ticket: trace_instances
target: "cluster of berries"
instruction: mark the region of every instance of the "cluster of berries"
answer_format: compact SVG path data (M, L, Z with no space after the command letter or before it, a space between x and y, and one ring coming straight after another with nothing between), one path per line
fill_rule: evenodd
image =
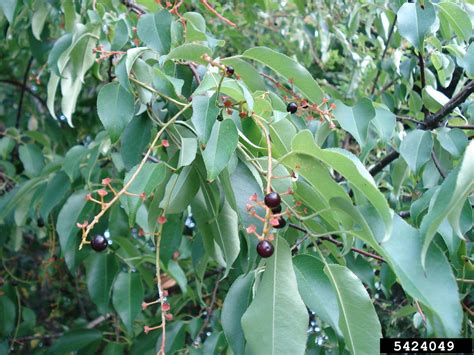
M276 192L272 191L265 196L264 199L265 206L269 208L272 212L272 214L277 215L281 214L282 210L281 203L281 199L280 195ZM274 249L272 243L268 240L265 239L260 241L257 245L257 252L262 258L267 258L273 255ZM286 225L286 220L280 215L278 218L278 223L272 224L273 228L278 229L284 228Z

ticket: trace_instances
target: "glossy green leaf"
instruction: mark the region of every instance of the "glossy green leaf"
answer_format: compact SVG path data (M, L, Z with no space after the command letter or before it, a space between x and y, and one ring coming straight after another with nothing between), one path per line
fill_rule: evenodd
M299 166L298 173L302 173L303 169L310 170L309 174L316 169L314 163L319 161L333 168L341 174L354 187L367 198L376 209L384 221L386 234L389 235L391 226L392 214L385 197L378 189L372 177L358 159L352 154L345 150L337 148L322 149L317 146L311 133L307 130L302 130L294 137L292 145L292 150L282 161L282 163L292 169L295 169L297 164ZM339 197L348 200L347 194L340 192L331 196L328 200L335 197ZM318 185L322 179L317 174L314 178L313 186ZM300 157L300 162L292 161L295 157ZM335 183L328 180L328 185ZM326 194L323 189L322 195Z
M93 253L86 261L86 273L87 285L90 297L97 307L100 313L105 314L109 311L109 306L111 295L112 283L118 271L118 263L115 256L111 254L101 253Z
M250 303L252 295L252 286L254 279L253 273L239 276L234 282L226 295L221 314L221 321L224 332L228 342L235 355L243 355L245 352L245 342L244 333L242 328L241 321L243 315L247 309Z
M42 218L46 219L53 208L57 206L64 198L71 186L68 176L63 172L59 172L53 176L53 177L48 183L47 187L44 193L44 197L41 206L40 211Z
M0 335L5 338L13 331L15 327L16 313L16 305L8 296L4 295L0 299Z
M288 244L283 238L279 237L274 241L275 251L273 256L267 259L265 272L257 290L255 297L242 318L242 324L249 351L256 354L304 354L306 346L308 315L306 308L297 290L297 284Z
M413 45L416 49L421 50L423 45L424 39L431 31L436 19L436 14L433 6L430 2L426 1L423 7L418 3L406 3L401 6L397 14L397 25L399 33Z
M130 169L142 160L142 155L146 148L150 140L151 136L152 121L149 118L142 115L133 118L124 130L121 140L120 152L126 169Z
M140 39L147 44L147 46L161 54L169 53L171 41L171 27L172 17L168 10L163 10L154 14L147 14L140 16L137 26L137 33Z
M205 149L203 155L204 162L207 170L207 179L210 181L214 180L227 165L237 146L238 140L238 132L233 120L227 119L221 122L217 121L215 122Z
M451 27L454 31L457 36L465 41L468 41L472 34L472 27L471 20L467 12L455 3L446 1L438 4L439 9L447 19Z
M164 180L166 172L165 164L159 164L148 162L142 168L138 175L127 189L129 193L140 195L140 194L145 193L145 197L150 195L154 188ZM135 218L138 208L144 201L138 196L125 195L121 197L122 204L124 204L129 216L129 222L132 226L135 222ZM124 182L127 184L135 173L138 166L136 166L131 171L126 174Z
M71 181L74 181L77 176L79 175L80 167L82 160L87 154L89 151L87 148L81 145L76 145L71 148L66 154L64 160L63 167L63 171L67 174Z
M198 136L200 143L206 144L210 136L213 127L218 115L219 110L215 103L216 103L216 97L214 94L212 97L204 96L194 96L192 104L193 112L191 119Z
M194 160L195 159L198 147L198 143L196 138L181 138L181 149L179 154L179 158L177 167L178 169L184 166L187 166L191 164Z
M461 157L468 144L468 139L466 135L462 130L458 129L453 129L443 128L438 131L437 139L442 147L447 151L454 157L457 158Z
M44 166L44 159L43 154L41 150L37 145L33 144L26 144L19 147L19 155L20 159L23 164L26 173L30 176L38 176Z
M165 195L159 206L170 214L179 213L185 210L190 204L199 189L199 180L195 169L191 166L185 166L179 174L173 174L168 181L166 186Z
M134 104L134 97L118 83L108 83L100 90L97 101L97 112L102 123L108 132L112 142L117 141L125 128L132 119L135 111Z
M315 312L317 316L327 323L340 335L342 335L339 325L339 308L337 300L337 295L328 277L324 271L324 263L315 257L310 255L298 255L293 260L293 265L295 269L299 292L304 302L311 311Z
M474 79L474 43L471 43L466 51L464 58L464 67L468 76L472 79Z
M33 15L31 19L31 22L32 32L35 38L40 41L41 39L41 34L43 30L46 20L50 10L49 4L46 2L39 2L38 8L35 10Z
M471 194L474 187L474 159L471 158L474 156L474 143L472 140L465 151L463 159L458 167L451 171L431 200L429 211L423 220L420 227L420 231L423 238L422 259L422 264L426 266L426 254L433 238L440 224L447 217L456 234L464 240L459 224L459 220L462 208L466 199Z
M368 99L364 98L359 101L356 105L352 107L344 105L341 101L336 101L336 108L334 112L335 117L338 121L341 127L352 135L357 142L362 146L366 143L369 125L371 121L376 115L372 102Z
M209 47L199 44L192 43L187 43L172 49L166 57L166 59L175 59L192 61L204 65L209 64L201 58L205 54L211 55L212 51Z
M5 0L1 2L0 3L0 8L10 24L12 24L12 23L14 19L16 6L17 4L17 0Z
M407 163L411 171L417 174L421 168L431 159L431 153L433 146L433 140L431 132L422 130L414 130L409 132L402 142L400 146L400 154Z
M133 322L140 311L142 302L144 297L144 289L139 274L130 272L121 272L117 277L113 285L113 292L112 301L114 307L128 331L132 333L133 327Z
M69 197L59 213L56 226L56 230L59 236L59 240L62 252L63 252L67 266L71 270L75 269L76 265L76 256L78 245L78 238L76 238L80 230L76 225L77 222L82 223L85 221L79 220L82 211L86 205L86 198L87 192L83 191L78 191Z
M324 269L325 272L332 284L337 297L339 308L339 325L344 336L345 343L351 354L355 355L360 354L379 354L379 342L382 337L381 326L370 297L362 283L353 272L344 266L332 264L327 264Z
M265 47L257 47L249 49L243 53L243 57L255 60L267 66L278 74L284 78L293 82L295 87L308 99L312 102L319 104L323 98L323 92L317 83L308 71L301 65L285 55Z
M371 123L375 128L379 136L383 141L388 142L392 137L395 131L396 119L395 115L390 111L383 108L375 108L375 116Z
M389 241L382 245L387 259L405 291L412 297L418 300L431 310L436 335L440 337L458 337L460 333L463 314L459 300L457 284L448 261L443 253L436 245L431 245L426 253L425 264L423 269L420 257L422 250L423 240L419 232L395 214L393 234Z
M76 352L95 342L100 340L102 337L101 331L94 329L78 329L76 330L72 330L67 332L54 342L48 353L57 354L64 354L72 352Z
M262 77L256 69L251 65L245 61L237 57L228 57L221 60L223 64L232 66L234 69L236 74L240 76L241 80L246 84L250 91L256 91L258 90L265 91L266 87Z

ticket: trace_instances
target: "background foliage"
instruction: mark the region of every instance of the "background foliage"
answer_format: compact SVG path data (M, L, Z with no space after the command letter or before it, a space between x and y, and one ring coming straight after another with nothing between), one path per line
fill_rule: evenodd
M473 324L472 193L474 185L474 99L474 46L473 40L474 2L469 1L226 1L210 4L206 1L98 0L5 0L0 3L1 52L0 81L0 353L103 353L107 354L196 353L256 354L329 353L377 354L379 337L471 337ZM263 226L254 213L263 217L265 210L258 203L270 187L281 194L286 227L272 230L274 256L262 260L255 250ZM86 243L99 233L110 241L105 252L96 252ZM290 101L298 104L296 115L286 112ZM223 65L235 68L235 74L227 73Z

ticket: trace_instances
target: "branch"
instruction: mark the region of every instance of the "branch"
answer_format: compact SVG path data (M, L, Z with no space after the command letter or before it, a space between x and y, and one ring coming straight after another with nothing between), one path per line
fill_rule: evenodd
M380 171L381 171L388 165L392 162L399 157L400 154L396 151L394 150L391 152L383 158L370 169L369 168L369 173L373 176L377 175Z
M433 161L438 171L443 178L446 178L446 173L442 167L440 162L437 157L434 151L435 150L432 150L431 155Z
M428 129L432 129L438 127L440 122L456 108L466 100L474 91L474 81L470 80L461 91L448 101L439 111L434 114L430 115L426 118L424 123Z
M373 85L371 89L371 95L373 95L375 91L376 86L381 73L381 65L386 55L391 38L394 31L394 28L396 24L397 19L397 15L396 14L389 30L389 33L387 39L385 43L385 47L380 61L380 65L376 74ZM387 90L385 88L383 91Z
M221 270L217 276L217 279L215 285L213 289L210 303L206 310L207 314L205 319L202 325L193 342L194 347L195 346L199 346L200 340L200 336L205 330L209 324L214 310L217 298L217 292L220 284L222 271Z
M18 87L28 93L36 99L37 99L39 103L43 106L46 111L47 109L47 104L45 100L43 99L35 92L28 86L22 84L22 83L15 80L9 79L0 79L0 83L3 83Z
M474 125L460 125L462 126L456 125L448 125L450 124L446 125L446 127L451 128L457 128L463 130L474 130Z
M24 73L23 82L21 88L20 96L19 100L17 113L15 127L19 129L20 123L20 121L22 113L23 104L25 89L32 63L34 58L32 57L31 56L28 62Z
M376 254L368 252L358 248L352 247L351 246L351 250L362 255L369 257L371 257L382 262L387 262L382 257ZM344 245L343 243L329 236L322 236L317 239L320 239L328 241L340 247ZM292 223L289 223L288 226L295 229L307 234L309 233L308 230L302 227Z
M209 11L215 15L224 22L233 27L237 27L237 25L220 14L209 4L207 0L200 0L200 1Z
M146 11L139 6L135 4L133 0L121 0L122 4L123 4L131 11L137 14L138 15L142 15L146 13Z

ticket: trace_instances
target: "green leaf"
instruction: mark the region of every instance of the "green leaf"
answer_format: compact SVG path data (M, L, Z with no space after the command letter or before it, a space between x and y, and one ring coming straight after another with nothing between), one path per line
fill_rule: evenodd
M141 161L142 155L150 140L151 135L152 123L150 119L144 115L134 117L125 129L121 139L120 153L126 169L130 169Z
M64 354L78 351L95 342L100 340L103 337L100 331L93 329L78 329L67 332L60 337L52 346L47 353L58 354Z
M169 214L179 213L185 210L190 204L199 189L199 181L198 176L195 170L192 166L185 166L179 174L173 174L170 178L166 186L165 194L160 204L160 208L162 208Z
M171 41L171 27L172 17L168 10L163 10L154 14L147 14L140 16L137 26L137 33L139 38L149 47L163 55L169 52Z
M417 173L431 158L431 153L433 146L433 140L431 132L422 130L414 130L409 132L402 142L400 146L400 154L407 163L409 167L412 172Z
M44 166L44 158L41 149L37 145L33 144L24 144L19 147L19 155L20 159L23 164L26 173L31 177L38 176L43 168Z
M5 136L3 136L0 140L0 156L2 159L6 159L14 148L15 146L15 140L9 137Z
M66 264L70 270L74 270L76 266L76 257L78 245L78 239L76 237L80 230L76 225L77 221L81 223L84 221L79 220L81 213L86 205L86 200L85 198L87 194L85 191L78 191L69 197L59 213L57 221L56 230L59 236L59 240L62 251L65 257Z
M48 15L50 10L49 4L46 2L39 2L38 8L35 10L32 16L31 21L32 32L35 38L39 41L41 41L41 37L40 37L42 32Z
M216 96L214 94L212 97L204 96L194 96L192 103L193 113L191 119L197 133L200 143L206 144L208 140L217 117L219 112L219 108L215 104L216 100Z
M228 342L234 354L239 355L245 354L245 340L241 322L242 317L250 303L252 294L252 285L254 280L254 276L253 272L248 274L239 276L234 282L226 295L221 314L221 321L224 332Z
M382 245L385 252L385 256L400 282L404 290L412 297L418 300L432 311L428 314L433 318L431 323L435 326L435 334L440 337L456 337L460 336L463 314L459 300L458 289L451 267L444 253L435 245L431 245L426 253L425 265L423 269L420 257L423 241L419 232L397 215L394 215L394 225L392 237Z
M465 41L468 41L472 34L472 25L468 13L464 10L458 5L454 3L450 2L443 2L438 4L438 7L443 14L447 19L451 27L454 31L457 36Z
M466 51L466 53L463 60L464 64L463 65L469 78L474 79L474 42L472 43L471 43Z
M401 6L397 14L397 25L399 33L406 39L416 48L421 52L423 49L423 44L425 36L431 32L436 20L436 14L433 6L430 2L426 1L424 3L424 8L420 7L420 3L406 3Z
M293 260L293 265L295 269L299 292L303 300L310 310L316 313L317 316L327 323L340 335L342 335L339 325L339 308L337 300L337 295L328 277L324 272L324 263L315 257L310 255L298 255Z
M375 117L376 113L371 101L366 98L362 98L356 105L352 107L344 105L341 101L336 101L336 109L334 110L334 114L341 127L352 135L357 142L362 146L366 143L369 125L371 120Z
M226 268L225 277L227 276L240 251L240 245L237 213L231 208L226 200L221 210L215 200L216 197L219 198L218 191L214 191L215 184L206 187L207 183L202 183L202 188L195 198L192 204L192 208L193 214L197 222L198 230L202 233L206 249L210 255L216 258L218 262Z
M243 53L243 57L255 60L269 67L287 80L292 80L296 88L308 99L312 102L318 104L322 102L323 96L323 92L311 75L304 67L287 56L266 47L258 47L249 49Z
M254 299L242 318L242 324L249 351L255 354L267 354L271 355L280 354L304 354L306 346L308 318L308 312L297 290L297 284L291 258L291 253L287 242L283 238L279 237L274 240L275 250L273 256L267 259L265 272L259 285Z
M474 159L471 158L474 156L474 143L472 140L465 151L463 159L458 167L451 171L431 200L429 211L423 219L420 227L420 231L424 241L421 255L423 267L426 263L426 256L428 249L435 234L443 220L447 217L455 233L462 239L464 239L459 224L459 219L464 202L472 192L474 185Z
M221 122L217 121L215 122L205 149L203 154L203 158L207 169L207 178L210 182L215 179L223 169L227 166L229 161L237 146L238 140L238 132L236 127L234 121L230 119L226 119Z
M129 332L132 332L133 328L133 322L140 311L142 302L144 297L144 289L139 274L130 272L120 272L114 283L112 301L115 309Z
M46 189L44 193L44 197L41 205L40 212L41 216L46 219L53 208L57 206L63 199L70 188L71 184L68 177L65 173L60 171L56 174L53 177L49 182Z
M4 339L13 331L15 327L16 313L16 306L14 302L6 295L2 295L0 298L0 334Z
M76 145L71 148L66 154L63 163L63 171L67 174L71 181L71 182L75 180L79 174L80 170L80 165L83 159L89 151L87 148L81 145Z
M181 267L177 262L173 260L169 260L167 271L172 278L177 282L180 288L183 295L187 294L187 282L186 275Z
M384 222L387 237L390 232L392 217L392 213L385 197L378 189L372 177L360 161L351 153L345 150L337 148L322 149L316 145L311 132L307 130L303 130L298 133L293 140L292 147L292 151L282 159L282 163L291 169L295 169L299 165L298 173L308 170L310 171L305 175L315 174L314 178L313 186L320 184L323 180L315 171L315 163L319 161L336 170L355 188L368 199L368 200L377 210ZM330 199L334 197L340 197L349 201L347 194L343 192L331 195ZM321 193L323 196L328 193L324 189L328 187L322 187ZM334 184L334 181L329 181L330 177L325 179L327 184ZM300 162L295 161L295 157L299 157Z
M395 131L396 122L396 118L394 114L390 111L383 108L376 108L375 111L376 114L374 119L371 122L375 128L378 134L379 138L385 142L389 142L393 135Z
M355 355L360 354L366 355L375 354L379 354L379 342L382 337L381 326L371 299L362 283L353 272L344 266L332 264L327 264L324 269L325 272L332 284L337 297L339 308L339 325L343 334L346 345L351 354Z
M466 135L462 130L458 129L441 128L438 132L437 139L442 147L447 151L455 158L461 157L466 148L468 144L468 139Z
M434 89L431 85L427 85L422 91L423 102L426 108L431 112L436 112L442 108L449 100L449 98L441 92ZM454 110L458 112L459 112L459 109Z
M212 50L208 47L203 45L192 43L188 43L177 47L171 50L169 54L166 56L166 60L175 59L191 61L204 65L209 64L201 58L205 54L211 54Z
M232 66L234 69L236 74L240 76L241 80L246 84L249 90L253 92L258 90L263 91L267 91L264 81L262 77L256 69L251 65L245 61L237 57L230 57L220 60L223 64Z
M112 142L116 142L119 138L125 128L132 119L135 111L133 96L118 83L110 83L103 86L98 95L97 104L97 112L102 123L108 132Z
M17 0L4 0L0 2L0 8L10 24L12 24L14 19L16 6L17 4Z
M160 184L164 180L166 173L166 169L163 163L159 164L147 162L128 188L126 190L130 193L139 195L145 192L145 196L149 196L156 186ZM139 196L124 195L120 198L124 205L129 216L129 221L130 225L134 225L137 211L143 201ZM138 165L126 174L124 182L126 185L135 173L138 167Z
M181 146L177 168L181 168L181 167L190 165L194 160L195 159L198 147L198 143L196 138L187 138L181 137Z
M95 303L100 313L105 314L109 311L109 305L113 281L118 271L118 264L115 256L111 254L101 253L93 253L86 261L86 277L88 290L92 301Z

